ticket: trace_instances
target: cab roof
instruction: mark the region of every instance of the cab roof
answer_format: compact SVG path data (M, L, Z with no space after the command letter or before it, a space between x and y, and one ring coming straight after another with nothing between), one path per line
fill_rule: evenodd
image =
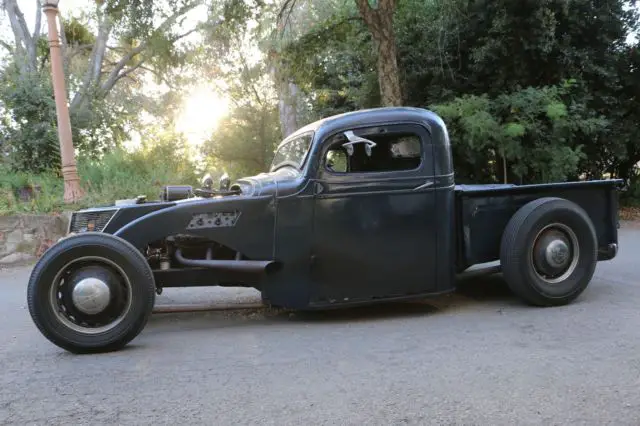
M411 107L380 107L382 108L365 109L332 116L313 122L297 130L283 141L281 145L296 137L309 132L314 132L317 138L323 139L326 135L339 131L369 125L377 125L403 123L411 122L424 125L432 135L434 134L446 135L446 126L442 119L434 112L426 109ZM440 143L444 143L448 144L448 138L445 137ZM436 139L432 143L438 143Z

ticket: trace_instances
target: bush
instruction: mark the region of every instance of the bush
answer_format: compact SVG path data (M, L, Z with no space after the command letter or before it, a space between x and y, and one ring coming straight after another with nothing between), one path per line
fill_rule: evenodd
M32 174L25 172L12 172L8 167L0 165L0 215L18 212L44 212L61 211L64 204L62 198L64 187L62 179L53 173ZM35 194L27 201L21 199L21 195L29 195L29 193Z
M78 205L70 206L63 203L64 184L62 178L54 173L46 172L37 174L11 171L7 166L0 165L0 214L7 214L19 212L47 213L112 203L118 199L133 198L139 195L146 195L149 200L158 199L162 186L169 184L181 184L196 185L198 181L196 166L188 157L186 153L171 143L164 142L132 152L128 152L122 149L117 149L103 156L100 160L78 159L78 170L82 185L86 192L86 196ZM21 195L32 191L36 196L27 201L21 199Z
M143 150L130 153L120 149L105 155L100 161L79 161L79 173L87 194L86 200L91 204L111 202L117 199L132 198L143 194L149 199L157 199L161 191L161 187L168 184L180 184L197 185L196 169L194 164L165 147L159 147L151 150Z
M444 120L451 136L456 175L459 182L469 181L479 183L505 182L526 183L543 183L568 180L578 174L580 161L585 160L582 143L606 128L608 121L587 111L584 105L573 101L570 95L575 82L569 81L557 86L528 88L494 97L487 95L467 95L456 98L447 103L431 106Z
M636 170L630 178L626 186L620 195L620 205L627 207L633 207L637 208L640 207L640 175Z
M59 169L60 165L59 147L57 135L55 104L50 83L45 72L19 77L13 67L0 69L0 109L3 113L0 117L0 147L7 153L13 169L21 171L44 172L50 168Z

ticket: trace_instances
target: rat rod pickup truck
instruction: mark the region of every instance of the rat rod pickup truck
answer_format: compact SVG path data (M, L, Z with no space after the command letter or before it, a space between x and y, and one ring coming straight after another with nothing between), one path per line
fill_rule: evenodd
M238 180L234 185L223 178L219 189L212 189L211 178L199 189L188 186L165 186L160 201L148 202L142 197L110 206L80 210L71 215L69 234L46 251L33 270L28 286L28 307L33 320L44 336L58 346L74 353L119 350L141 332L153 310L156 294L169 287L206 286L254 287L260 291L265 305L295 309L316 309L422 297L454 291L457 275L474 265L498 261L505 279L513 292L527 303L539 306L564 305L581 295L592 278L597 262L614 258L617 253L618 211L617 188L621 181L609 180L530 185L455 185L450 143L445 123L435 113L423 109L396 107L351 112L315 122L290 135L277 147L270 172Z

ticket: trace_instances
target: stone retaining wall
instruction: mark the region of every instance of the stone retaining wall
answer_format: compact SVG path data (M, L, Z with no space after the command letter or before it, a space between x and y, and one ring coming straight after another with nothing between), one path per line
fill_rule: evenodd
M36 259L52 244L65 235L69 221L69 215L63 214L61 215L24 215L0 216L0 265L5 265L30 262Z

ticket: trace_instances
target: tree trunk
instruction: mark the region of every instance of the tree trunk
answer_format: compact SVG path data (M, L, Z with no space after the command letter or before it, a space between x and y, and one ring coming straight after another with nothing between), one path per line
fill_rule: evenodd
M266 113L265 107L262 107L260 111L260 120L259 131L261 159L261 165L264 169L268 168L266 153L267 149L266 148L267 144L265 132L265 117Z
M287 137L298 129L298 106L299 88L295 83L288 78L285 71L281 69L277 60L277 53L271 50L270 55L271 66L270 67L270 73L273 79L278 96L278 103L281 131L283 138Z
M59 14L58 18L60 38L61 50L63 58L63 66L65 73L65 81L67 81L69 73L69 59L67 50L68 46L67 40L65 32L65 26L64 21Z
M103 63L107 46L107 41L111 32L112 26L111 20L107 13L99 11L98 15L100 19L98 29L98 33L91 54L88 68L85 73L81 87L76 93L73 98L70 105L70 109L73 113L82 107L100 79L102 70Z
M37 69L37 52L35 39L29 32L24 16L18 5L16 0L5 0L3 4L9 18L10 23L15 40L16 50L15 48L16 61L19 65L21 74L24 75L33 72ZM39 19L36 15L36 21ZM34 30L34 35L36 34Z
M298 129L297 110L297 102L299 90L297 85L290 81L281 81L279 87L278 93L279 101L279 111L281 127L283 135L285 138L296 131Z
M507 162L504 150L504 148L502 148L500 154L502 161L502 172L503 178L502 180L504 184L508 184L508 169Z
M402 105L403 101L400 84L399 73L397 62L397 52L395 36L393 25L393 20L395 8L395 0L379 0L377 8L374 8L370 5L368 0L356 0L357 5L363 19L370 31L375 45L377 56L378 78L383 106L398 106Z
M503 168L503 183L505 184L509 183L508 182L507 162L506 159L503 154L502 158Z

